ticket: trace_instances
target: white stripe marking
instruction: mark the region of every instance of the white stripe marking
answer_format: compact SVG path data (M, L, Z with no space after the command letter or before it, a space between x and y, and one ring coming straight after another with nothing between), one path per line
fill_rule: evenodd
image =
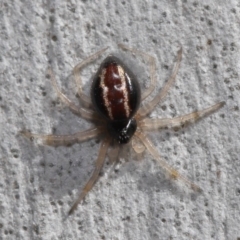
M113 117L110 105L110 103L107 97L109 90L109 88L105 85L104 81L106 72L106 69L104 68L101 73L100 78L101 79L100 82L100 87L102 88L103 92L103 98L105 107L107 108L108 115L113 121Z
M119 75L121 80L121 89L123 93L124 99L124 108L126 113L126 117L129 117L130 113L130 109L129 104L128 94L125 78L124 73L124 69L120 66L119 65L117 66Z

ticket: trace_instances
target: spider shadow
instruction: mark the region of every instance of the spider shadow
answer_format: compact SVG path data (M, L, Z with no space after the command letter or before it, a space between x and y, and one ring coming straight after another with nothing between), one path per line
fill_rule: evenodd
M29 194L34 196L34 191L39 191L44 195L48 195L52 201L62 200L65 195L69 195L72 203L76 196L72 197L73 190L79 191L84 185L93 171L98 151L100 146L99 139L92 140L78 144L72 145L68 147L64 146L55 147L44 145L39 145L35 142L32 142L23 136L19 135L17 137L22 154L21 156L21 160L26 163L28 170L26 170L27 181L29 182ZM90 124L82 120L80 122L78 116L76 116L67 108L61 108L58 112L58 110L50 112L46 111L46 115L49 115L54 122L54 126L51 132L44 132L40 131L34 133L42 134L70 134L76 132L82 131L88 128Z
M77 144L67 147L62 146L60 147L55 147L44 145L39 145L20 136L18 136L19 144L22 150L21 159L27 166L26 174L27 178L29 199L31 199L35 192L41 192L42 195L48 196L51 202L62 200L64 196L69 195L72 204L77 196L73 196L74 190L78 194L90 177L94 169L94 165L97 157L98 150L100 145L94 140L79 144ZM92 150L96 147L96 151ZM105 170L109 166L105 166Z

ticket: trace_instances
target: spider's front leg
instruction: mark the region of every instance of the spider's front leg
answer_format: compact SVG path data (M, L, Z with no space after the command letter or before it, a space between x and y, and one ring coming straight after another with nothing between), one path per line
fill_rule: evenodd
M225 102L220 102L216 104L203 110L198 111L182 116L174 118L153 119L147 118L140 121L139 122L139 126L144 130L155 130L165 128L181 128L191 123L193 123L206 116L218 110L224 106Z
M78 205L84 198L87 194L92 188L97 181L99 177L100 172L102 168L103 167L107 152L110 142L110 138L106 138L102 143L100 149L96 163L94 172L93 173L91 177L86 184L80 194L78 198L69 211L69 213L67 214L71 215L77 207Z
M136 135L142 142L151 154L158 162L162 168L166 170L173 178L179 178L193 189L197 191L201 191L201 188L182 175L176 170L167 164L159 155L157 150L149 139L142 132L142 131L149 130L156 130L162 128L177 128L186 126L188 124L195 122L201 118L202 118L216 111L222 107L224 106L225 102L221 102L203 110L194 112L186 115L174 118L156 119L144 119L140 121L139 122L139 129L136 133Z
M51 135L53 134L48 135L34 134L27 131L21 131L20 133L31 140L36 140L38 143L53 146L68 146L77 143L85 141L93 138L99 135L103 132L103 128L98 127L98 128L95 127L82 132L74 133L76 134L66 135Z
M141 130L137 130L139 131L136 131L136 135L142 142L148 150L150 153L163 169L170 174L171 177L175 179L179 179L186 183L187 185L191 187L194 191L201 192L202 190L201 188L191 181L186 177L180 174L179 172L169 165L162 159L157 150L152 143Z

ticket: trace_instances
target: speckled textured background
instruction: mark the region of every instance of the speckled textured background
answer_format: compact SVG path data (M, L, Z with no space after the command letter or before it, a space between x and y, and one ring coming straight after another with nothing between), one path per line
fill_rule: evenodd
M240 120L239 116L240 88L239 74L240 70L239 52L240 28L240 2L235 0L225 1L221 0L203 1L68 1L12 1L0 0L0 239L144 239L227 239L240 240ZM93 170L99 147L100 139L92 140L75 146L53 148L35 144L18 135L19 130L28 129L36 133L71 133L86 129L92 124L73 115L58 99L47 76L47 67L51 64L57 77L58 83L69 97L77 103L76 90L71 73L72 67L91 54L104 47L110 46L108 53L120 54L130 66L142 82L149 78L148 69L140 58L135 58L130 54L121 52L116 46L119 42L152 54L156 58L157 64L158 90L168 78L176 58L177 51L181 45L184 51L183 58L175 86L171 90L163 103L159 104L151 116L173 117L207 107L219 101L226 101L226 105L218 112L179 132L165 131L149 134L161 155L169 163L204 189L203 194L195 194L182 183L177 183L167 177L150 155L146 152L139 161L131 161L131 156L125 155L116 171L110 173L108 165L105 167L101 179L72 216L64 220L66 214L74 200ZM101 58L82 72L86 93L89 89L89 81L101 60Z

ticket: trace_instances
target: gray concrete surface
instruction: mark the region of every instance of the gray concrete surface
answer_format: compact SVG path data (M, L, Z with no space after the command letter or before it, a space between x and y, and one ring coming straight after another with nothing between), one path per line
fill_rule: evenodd
M240 92L239 74L240 5L238 0L186 1L38 1L0 0L0 7L0 239L145 239L223 239L240 240L240 122L239 118ZM195 194L182 183L169 178L147 152L139 161L131 161L131 155L123 155L120 166L110 174L108 166L104 168L103 176L82 204L72 216L64 220L66 214L74 200L93 170L99 147L99 139L86 142L80 145L54 148L35 144L17 135L21 129L28 129L36 133L60 133L65 134L87 129L91 124L73 115L58 99L47 76L47 68L51 63L59 83L69 97L77 103L76 90L71 74L72 67L94 52L106 46L110 47L109 53L113 52L122 56L132 67L142 83L148 79L148 69L140 58L135 58L130 54L123 53L116 47L119 42L152 54L156 58L157 64L158 90L169 76L179 47L183 46L184 54L176 84L170 91L164 102L158 105L151 117L172 117L204 108L220 101L226 101L225 107L216 113L179 132L166 131L156 132L149 135L166 161L204 189L203 194ZM82 72L86 93L89 88L89 79L102 59L88 67Z

